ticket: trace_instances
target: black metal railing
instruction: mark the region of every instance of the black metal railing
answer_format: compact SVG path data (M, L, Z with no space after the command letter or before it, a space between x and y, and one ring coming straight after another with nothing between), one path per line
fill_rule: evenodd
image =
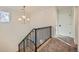
M37 52L37 49L50 38L52 37L52 27L50 26L46 27L32 29L30 33L20 42L18 46L19 52L35 52L33 51Z

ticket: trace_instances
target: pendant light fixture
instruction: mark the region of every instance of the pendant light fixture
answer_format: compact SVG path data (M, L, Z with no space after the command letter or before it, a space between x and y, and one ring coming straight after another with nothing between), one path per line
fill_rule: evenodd
M24 25L26 22L26 21L30 21L30 19L31 18L27 17L26 12L26 8L27 7L23 6L23 14L19 19L18 17L18 21L24 21ZM27 12L28 12L28 11L27 10Z

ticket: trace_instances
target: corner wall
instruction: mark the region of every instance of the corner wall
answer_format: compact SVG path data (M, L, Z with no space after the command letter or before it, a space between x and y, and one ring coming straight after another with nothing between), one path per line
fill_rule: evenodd
M48 26L52 26L52 28L53 26L52 31L55 31L52 33L54 36L55 32L56 20L56 7L50 7L46 9L45 7L45 9L38 12L33 15L32 15L30 23L31 28L35 28ZM42 6L42 8L43 8L43 7Z

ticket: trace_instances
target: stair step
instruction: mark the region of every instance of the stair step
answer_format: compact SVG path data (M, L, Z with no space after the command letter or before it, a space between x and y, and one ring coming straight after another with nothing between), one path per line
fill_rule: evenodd
M76 48L70 46L62 42L56 38L52 38L50 39L46 42L40 47L38 49L39 52L72 52L76 51Z

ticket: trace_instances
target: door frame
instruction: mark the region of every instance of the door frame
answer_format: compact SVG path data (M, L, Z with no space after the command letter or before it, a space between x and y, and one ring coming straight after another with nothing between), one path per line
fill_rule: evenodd
M74 40L75 44L79 44L77 43L78 39L79 38L75 38L77 37L75 36L79 34L76 34L76 30L77 28L75 24L76 24L76 20L74 19L76 19L75 14L76 16L76 9L75 11L76 7L75 6L71 6L73 7L73 14L74 26ZM55 36L57 37L57 33L58 27L57 29L58 23L58 14L56 14L57 19L56 20L56 32ZM60 6L56 7L56 13L58 13L58 7ZM65 6L64 5L64 7L65 7ZM75 39L76 39L76 40L75 41Z

